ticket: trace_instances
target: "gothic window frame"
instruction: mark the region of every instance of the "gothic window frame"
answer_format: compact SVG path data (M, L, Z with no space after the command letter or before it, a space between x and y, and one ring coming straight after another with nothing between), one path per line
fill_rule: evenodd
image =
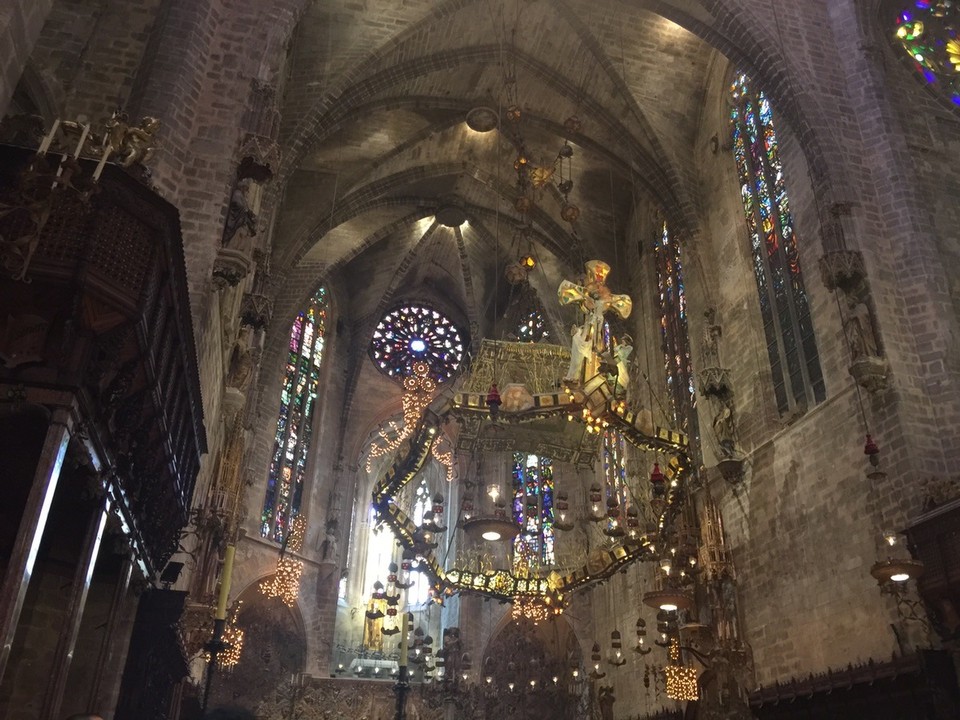
M655 290L659 316L660 336L669 401L676 428L693 438L698 437L697 401L690 345L686 290L684 275L681 244L676 234L671 232L668 223L665 219L659 222L654 245L654 263L656 278Z
M413 363L420 361L426 362L430 368L430 375L438 383L447 381L461 369L467 345L465 332L443 312L428 303L420 301L410 301L396 304L382 316L374 330L369 345L369 356L378 370L392 379L400 381L412 373Z
M949 8L946 15L942 15L934 2L927 2L887 0L881 10L877 25L900 64L909 67L916 82L922 85L940 105L950 108L954 112L960 112L960 79L955 58L960 57L960 37L955 24L960 15L960 7Z
M521 528L514 541L514 553L526 552L530 568L556 566L555 489L553 459L531 452L514 452L512 460L512 516ZM536 476L530 476L530 458L536 458ZM529 511L531 498L536 499L536 513L531 515Z
M826 390L809 300L804 284L794 223L784 178L772 108L767 94L754 86L746 73L737 71L731 84L731 110L729 116L741 202L746 222L768 360L770 365L775 402L781 417L803 412L826 399Z
M321 370L327 346L327 332L330 325L330 309L329 292L322 284L311 296L306 305L293 320L287 340L286 357L280 391L280 400L260 520L260 537L282 544L293 520L300 512L314 429Z
M530 343L536 343L548 341L550 336L546 318L543 312L536 308L532 308L523 315L515 331L517 337L519 342Z

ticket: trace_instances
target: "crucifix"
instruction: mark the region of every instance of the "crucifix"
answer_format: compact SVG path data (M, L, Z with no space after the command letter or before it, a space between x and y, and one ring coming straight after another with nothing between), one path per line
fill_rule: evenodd
M613 294L606 284L606 279L611 269L607 263L599 260L592 260L585 263L586 274L583 286L564 279L558 290L559 301L563 305L577 303L586 317L582 326L575 326L572 333L571 364L566 379L582 381L596 373L600 357L609 350L604 331L604 315L608 312L613 312L625 319L631 314L632 301L628 294Z

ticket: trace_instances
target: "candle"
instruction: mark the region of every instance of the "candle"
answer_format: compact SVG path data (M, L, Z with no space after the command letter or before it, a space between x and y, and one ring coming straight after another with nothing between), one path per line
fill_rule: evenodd
M225 553L224 562L221 574L221 579L220 590L215 618L217 620L225 620L227 603L229 595L232 578L232 573L235 551L235 545L227 545Z
M84 124L82 132L74 153L74 158L78 158L89 133L90 129L90 124Z
M38 154L41 155L45 154L49 148L56 133L59 127L60 121L58 117L54 122L48 134L44 138L38 150Z

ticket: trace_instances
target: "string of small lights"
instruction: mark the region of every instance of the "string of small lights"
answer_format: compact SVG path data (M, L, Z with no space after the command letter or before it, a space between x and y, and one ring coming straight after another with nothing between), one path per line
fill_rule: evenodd
M298 515L293 521L290 535L278 561L276 573L272 579L260 583L259 588L264 595L269 598L277 597L289 607L294 607L299 593L300 581L304 568L303 562L285 553L289 551L298 553L302 546L306 531L306 518L302 515Z
M670 662L664 669L666 680L666 693L669 698L680 701L695 701L699 699L698 684L697 680L698 674L695 668L683 665L681 660L679 643L675 637L670 641L669 652Z

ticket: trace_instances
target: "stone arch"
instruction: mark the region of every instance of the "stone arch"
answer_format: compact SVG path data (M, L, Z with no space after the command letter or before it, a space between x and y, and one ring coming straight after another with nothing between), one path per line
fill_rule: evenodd
M311 644L299 603L289 608L277 599L267 599L259 592L259 582L271 576L267 574L247 586L236 598L241 603L235 624L244 632L243 645L239 663L229 671L218 675L211 694L210 708L238 706L254 708L265 698L271 697L278 687L289 681L290 675L308 670Z
M294 317L304 308L312 295L321 285L326 287L329 312L323 361L320 367L319 388L323 388L331 376L333 364L330 359L336 345L338 314L338 292L326 282L326 275L322 269L307 264L292 280L289 276L278 279L276 286L282 292L273 294L274 298L283 300L283 313L275 311L267 329L260 366L255 401L249 404L247 421L256 428L251 439L245 465L249 487L247 505L254 512L248 513L246 524L248 532L259 538L260 533L257 521L265 493L270 454L273 447L282 382L281 370L286 361L289 338ZM316 431L320 428L322 414L328 410L321 394L315 405L314 437L308 452L307 471L301 508L305 510L312 492L312 483L316 476L315 467L319 444Z
M504 687L513 673L517 676L514 682L526 684L535 677L540 682L551 682L554 676L558 677L557 684L564 688L572 679L571 669L576 662L578 668L582 665L583 653L580 642L572 623L561 613L537 624L525 619L515 620L511 612L506 612L491 632L479 662L480 673L493 675L493 684L499 688Z
M29 60L25 65L14 95L15 100L18 91L25 94L43 120L45 126L49 127L56 118L60 116L63 105L63 90L60 84L52 74L37 65L34 60Z

